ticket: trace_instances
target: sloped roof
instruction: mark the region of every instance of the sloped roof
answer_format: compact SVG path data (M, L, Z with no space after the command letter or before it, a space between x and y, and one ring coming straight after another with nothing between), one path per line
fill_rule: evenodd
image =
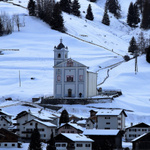
M150 134L150 133L145 133L140 136L132 140L132 142L138 141L138 140L142 138L148 134Z
M33 119L23 124L24 125L25 125L33 121L37 122L44 125L48 127L55 127L57 126L49 122L44 122L37 119Z
M72 141L77 142L93 142L93 140L89 138L88 138L84 135L78 134L72 133L74 134L70 133L61 133L62 135L66 137Z
M109 130L104 129L106 130L102 129L87 129L85 130L84 130L83 134L86 135L95 135L108 136L113 136L118 134L119 132L119 130L114 130L116 129L112 130L109 129Z
M60 49L65 48L64 44L62 43L60 43L57 47L57 49Z
M139 123L130 127L129 127L125 129L136 128L134 127L141 128L146 128L150 127L148 124L141 122L143 123Z
M63 64L64 64L68 61L70 60L80 65L79 67L88 67L83 64L79 62L72 59L73 58L68 58L68 59L54 66L55 67L59 67Z
M102 116L102 115L107 116L108 114L108 116L112 115L113 116L117 116L121 114L123 112L125 116L127 116L125 112L123 111L125 110L119 109L102 109L98 110L98 111L96 115L99 116L99 115Z
M54 115L49 113L48 111L48 113L41 111L36 112L32 111L27 111L29 112L25 111L23 111L19 113L16 117L16 118L13 119L16 120L28 114L31 114L29 115L36 117L34 118L38 118L42 120L54 120L52 119L57 117L55 116Z
M83 128L79 125L75 123L69 123L71 122L64 124L63 124L58 128L60 128L67 125L71 126L76 129L82 131L83 131Z

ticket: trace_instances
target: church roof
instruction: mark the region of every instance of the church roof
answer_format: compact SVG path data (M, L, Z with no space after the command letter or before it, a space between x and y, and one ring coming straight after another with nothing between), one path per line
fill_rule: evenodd
M68 61L72 61L78 64L78 67L88 67L83 64L74 60L70 58L68 58L68 59L54 66L55 67L60 67L60 66Z
M62 39L60 39L60 43L57 47L57 49L60 49L65 48L64 44L62 43Z

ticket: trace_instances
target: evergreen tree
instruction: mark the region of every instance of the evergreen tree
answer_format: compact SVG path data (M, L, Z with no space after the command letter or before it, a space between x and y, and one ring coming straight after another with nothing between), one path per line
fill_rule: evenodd
M79 17L80 16L80 12L79 8L80 10L80 5L78 1L79 0L74 0L72 4L72 9L71 13L74 15Z
M91 20L95 19L94 18L92 11L92 10L90 3L87 9L86 19Z
M59 3L57 2L54 7L52 15L51 21L50 25L51 23L51 28L57 30L61 32L65 32L64 21L62 15L62 11L61 11Z
M121 8L121 7L118 1L119 0L107 0L106 4L109 11L110 12L114 14L114 15L117 19L121 17L121 12L120 14Z
M51 134L50 140L48 141L46 150L56 150L55 143L55 138L54 140L53 131Z
M142 17L141 28L146 29L144 30L149 29L150 29L150 10L149 12L150 8L150 2L149 4L148 0L146 0L144 4L144 9L143 10Z
M27 7L29 11L29 15L31 16L35 16L35 1L31 0L29 0L28 6Z
M144 5L145 0L137 0L136 3L138 6L138 7L141 11L141 13L143 13Z
M4 26L3 25L2 19L0 18L0 36L2 36L4 32ZM1 17L1 16L0 16Z
M105 10L104 15L102 21L102 23L109 26L110 24L109 16L108 15L107 10L107 6L105 4Z
M134 4L131 2L128 10L127 21L127 22L130 27L137 27L137 25L140 21L139 15L139 11L137 5L138 4Z
M133 5L134 10L133 14L134 14L133 20L134 24L134 27L137 27L137 25L140 21L140 18L139 9L136 3Z
M134 37L133 36L130 42L129 49L128 47L128 52L130 52L132 54L136 53L134 52L138 50L138 47L136 41Z
M143 32L141 32L138 37L138 47L139 51L141 54L145 53L146 44L146 40L145 40Z
M70 14L71 12L70 0L60 0L60 6L61 10L65 12Z
M127 18L127 22L130 27L133 27L133 19L134 15L133 17L134 11L134 9L132 1L129 6Z
M69 115L67 111L65 110L63 110L60 117L59 124L60 126L61 124L62 123L68 123L69 121Z
M50 25L50 23L52 16L53 9L55 5L55 1L53 0L45 0L44 3L44 16L43 20Z
M150 62L150 45L146 50L146 60L149 64Z
M28 150L42 150L40 136L40 134L37 127L37 123L35 126L35 128L31 136L31 140L29 145Z

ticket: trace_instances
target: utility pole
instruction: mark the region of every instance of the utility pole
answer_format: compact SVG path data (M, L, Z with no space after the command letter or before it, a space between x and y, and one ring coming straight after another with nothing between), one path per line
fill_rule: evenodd
M20 69L19 71L19 87L21 87L21 82L20 73Z

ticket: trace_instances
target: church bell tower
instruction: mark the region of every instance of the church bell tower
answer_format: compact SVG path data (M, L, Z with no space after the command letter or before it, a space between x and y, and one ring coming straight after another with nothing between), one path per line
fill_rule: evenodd
M68 47L65 47L63 43L62 44L62 39L60 39L60 44L56 47L55 45L54 50L54 66L66 60L67 60L68 56Z

